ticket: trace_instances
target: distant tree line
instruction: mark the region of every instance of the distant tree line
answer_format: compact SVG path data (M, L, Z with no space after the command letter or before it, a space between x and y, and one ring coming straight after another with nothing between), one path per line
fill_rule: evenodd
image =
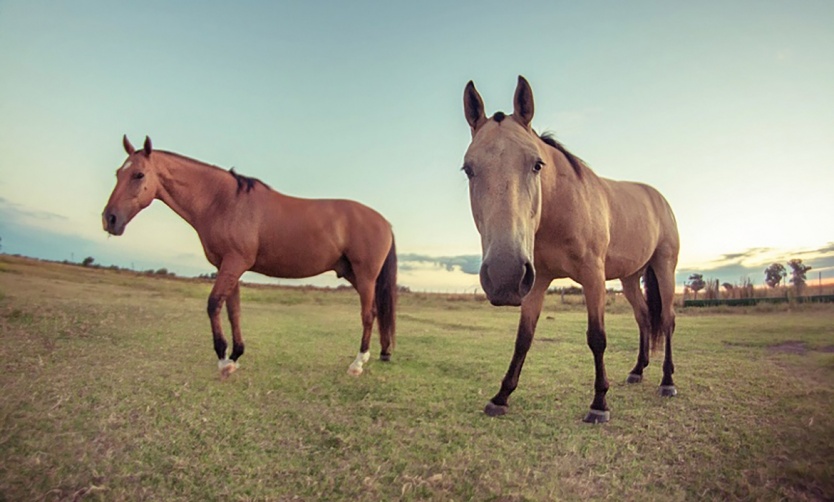
M741 284L733 284L725 282L719 286L718 279L704 279L703 274L693 273L684 284L685 292L692 291L696 300L700 291L704 290L705 298L711 299L720 297L720 287L724 288L728 296L744 298L753 297L753 283L749 277L741 277ZM787 269L782 263L774 262L764 270L764 283L772 289L779 287L790 274L789 281L795 289L797 294L802 294L807 282L807 272L813 268L803 263L801 259L793 259L787 262Z

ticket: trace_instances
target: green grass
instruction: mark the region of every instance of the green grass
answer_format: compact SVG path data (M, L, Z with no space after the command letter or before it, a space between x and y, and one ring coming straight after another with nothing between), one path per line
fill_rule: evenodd
M485 403L497 390L512 352L518 312L460 297L408 294L401 296L397 346L391 364L372 360L358 379L345 374L359 344L358 298L351 292L255 287L243 289L243 326L247 347L240 370L223 382L218 377L205 307L210 283L143 276L0 256L0 500L343 500L705 500L822 500L834 498L834 308L812 305L770 309L680 310L675 341L678 397L664 400L655 394L660 378L659 360L653 360L643 384L627 386L624 381L636 358L636 326L623 300L614 301L607 316L610 423L593 427L580 422L592 398L593 362L584 337L586 315L579 305L561 305L558 297L549 297L508 415L494 420L481 413Z

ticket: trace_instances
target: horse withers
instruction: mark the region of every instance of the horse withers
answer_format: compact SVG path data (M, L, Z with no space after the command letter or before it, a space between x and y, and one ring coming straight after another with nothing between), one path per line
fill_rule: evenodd
M217 277L208 299L208 312L221 376L226 377L237 368L237 361L245 350L240 324L240 294L239 279L244 272L251 271L278 278L305 278L332 270L349 281L360 296L362 332L359 352L347 372L358 376L370 358L369 346L374 319L378 320L382 361L389 361L395 338L397 256L391 226L379 213L355 201L330 199L315 200L292 197L274 191L263 182L173 153L153 149L150 139L146 137L143 149L136 150L125 135L123 145L128 157L116 173L117 183L102 214L103 228L112 235L121 235L132 218L155 199L161 200L192 226L198 234L208 261L218 269ZM228 344L221 328L220 313L225 302L231 327L233 342L231 354L227 355Z
M673 304L679 243L676 220L668 203L658 191L644 184L611 180L597 176L586 164L549 135L537 135L531 126L535 106L530 84L519 75L511 116L500 112L487 119L482 99L471 80L464 90L464 113L473 135L461 169L468 176L472 214L481 238L483 258L480 274L480 282L491 304L521 306L521 314L513 357L498 393L486 404L485 413L494 416L507 413L509 396L516 388L524 360L531 345L547 289L555 278L569 278L582 285L588 316L587 340L595 362L594 398L584 421L592 423L607 422L610 416L606 395L609 386L604 363L606 336L604 326L605 280L620 279L624 294L632 306L639 329L638 361L626 380L630 383L642 382L644 368L649 364L649 352L666 342L660 395L675 396L671 340L675 325ZM645 297L639 284L642 277L645 287Z

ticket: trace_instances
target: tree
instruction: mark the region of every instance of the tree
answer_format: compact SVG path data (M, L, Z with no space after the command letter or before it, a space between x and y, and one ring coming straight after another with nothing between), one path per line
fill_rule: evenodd
M786 276L786 269L782 264L778 263L773 263L768 267L764 270L765 276L765 281L768 286L772 288L777 287Z
M703 274L692 274L685 285L693 291L695 295L695 299L697 299L697 292L705 288L706 284L703 278Z
M94 258L89 256L82 261L82 265L86 267L88 267L92 265L94 261Z
M791 259L788 263L792 270L791 273L792 277L790 281L799 291L806 285L806 273L813 268L803 264L801 259Z

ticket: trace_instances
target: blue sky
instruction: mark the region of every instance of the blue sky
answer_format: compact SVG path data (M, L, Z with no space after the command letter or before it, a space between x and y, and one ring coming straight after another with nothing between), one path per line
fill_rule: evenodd
M107 238L99 218L124 156L120 137L126 133L138 145L149 134L154 145L262 179L277 190L297 196L353 198L376 208L393 223L400 252L407 256L399 281L416 289L465 291L477 288L478 278L446 263L469 263L481 245L470 214L466 178L459 170L470 134L462 112L462 88L472 78L483 96L488 112L509 111L518 74L530 80L536 100L535 129L550 131L602 176L648 182L665 194L676 212L682 239L680 274L696 270L732 283L747 272L758 285L767 262L801 256L825 277L834 277L834 196L834 29L834 2L332 2L12 2L0 0L0 235L3 252L60 260L94 256L97 262L144 269L165 267L186 276L210 271L195 232L159 201L135 218L121 238ZM335 283L330 275L314 283Z

